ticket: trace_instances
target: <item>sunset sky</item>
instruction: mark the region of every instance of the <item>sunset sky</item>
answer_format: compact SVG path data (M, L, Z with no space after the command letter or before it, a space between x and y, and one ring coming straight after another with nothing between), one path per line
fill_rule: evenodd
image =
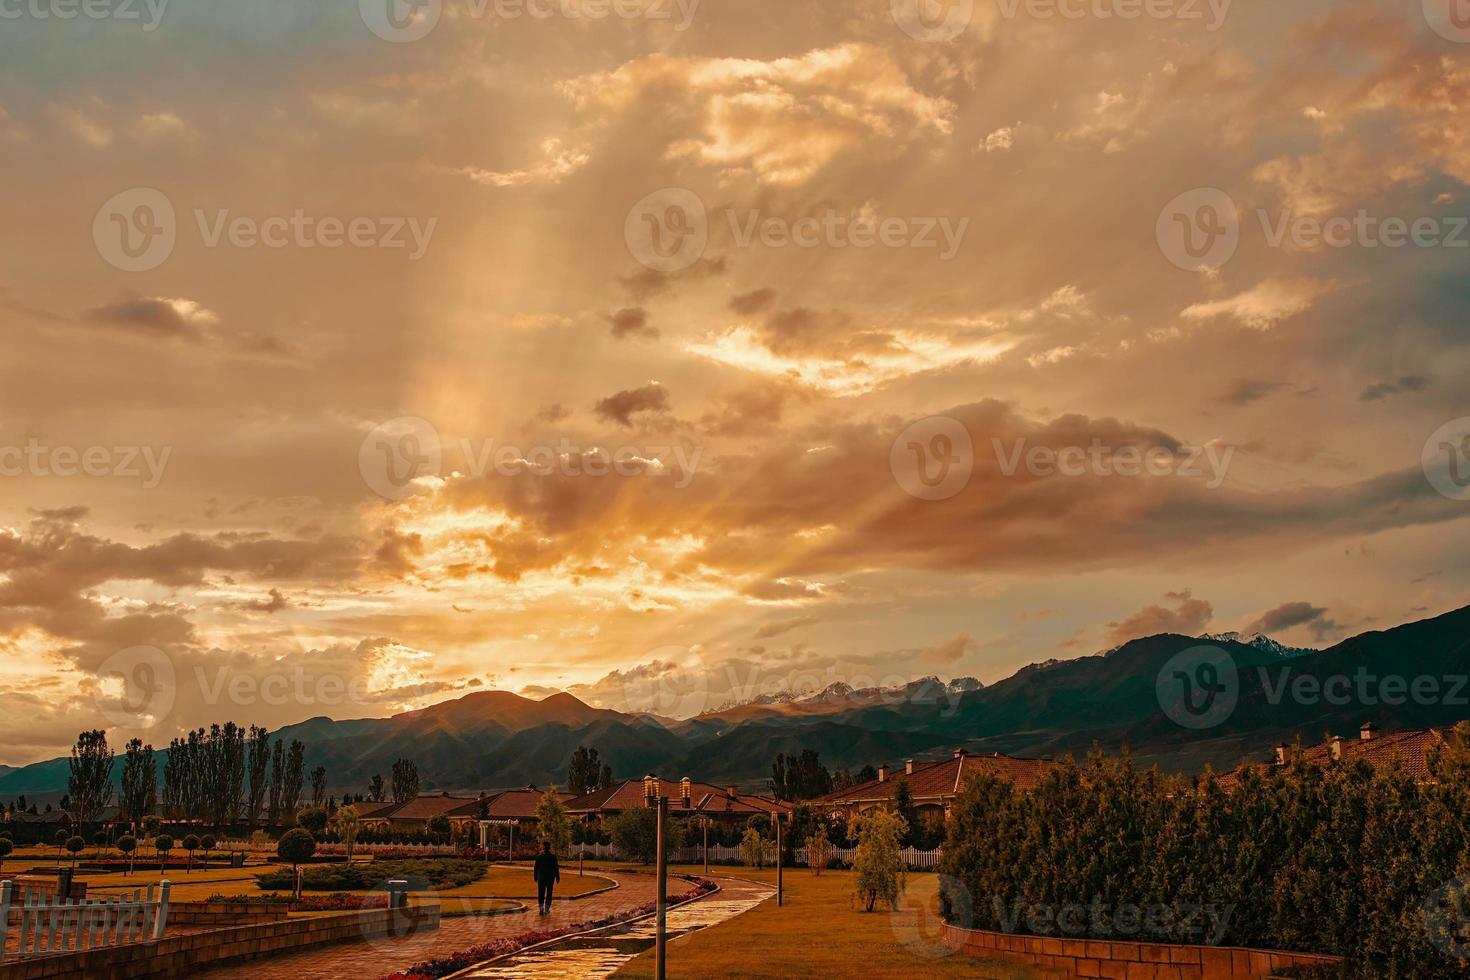
M0 325L0 765L60 756L83 725L161 743L190 725L379 716L494 687L682 716L770 690L972 675L989 684L1034 661L1087 655L1147 633L1262 630L1313 647L1465 605L1469 506L1423 460L1469 433L1470 41L1409 2L1242 2L1193 17L1063 19L984 0L947 40L887 1L640 0L647 17L589 17L608 3L574 0L543 20L464 0L420 9L422 39L382 40L370 2L172 2L157 21L12 18L0 22ZM1168 472L1066 474L1008 465L1013 451L1095 447L1166 451ZM1235 247L1197 262L1171 242L1171 203L1220 200L1236 204ZM972 440L964 484L940 500L914 487L905 454L956 426ZM117 695L172 675L166 710L125 718ZM1438 244L1387 244L1358 214L1436 229ZM1282 222L1355 219L1349 238L1323 242ZM694 231L693 252L649 251L653 226ZM165 223L173 212L167 255L120 245ZM63 446L121 471L68 476ZM817 240L799 245L761 222L806 219ZM596 448L619 454L621 473L587 474Z

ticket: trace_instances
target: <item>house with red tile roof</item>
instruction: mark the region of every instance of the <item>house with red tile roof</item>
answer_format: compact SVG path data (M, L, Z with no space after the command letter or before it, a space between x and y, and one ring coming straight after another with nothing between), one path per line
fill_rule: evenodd
M886 766L878 768L878 778L828 795L814 802L829 809L834 816L844 818L883 806L893 805L900 783L906 783L920 819L933 824L942 823L955 799L973 776L983 772L1009 780L1020 790L1030 790L1057 764L1049 760L1017 758L1000 754L973 755L960 748L950 758L922 764L909 759L901 770L891 770Z
M532 786L524 789L508 790L474 797L454 796L447 793L429 796L420 796L403 803L357 804L364 827L380 832L421 833L427 830L428 822L438 816L446 817L457 835L467 825L472 825L482 819L536 823L536 808L546 792ZM573 798L574 794L558 791L557 796L564 803ZM372 808L364 813L363 808Z
M625 780L607 788L597 790L563 803L570 816L591 823L599 823L606 818L628 810L647 808L649 787L654 787L655 795L667 796L671 813L703 816L722 821L743 823L754 815L790 814L791 806L768 797L741 793L733 786L721 787L684 778L677 782L650 775L638 780Z
M1244 771L1253 767L1284 767L1299 758L1309 764L1324 766L1337 762L1351 763L1363 760L1376 769L1385 769L1398 765L1420 782L1429 782L1429 757L1433 750L1446 744L1449 733L1446 729L1416 729L1384 734L1371 722L1361 726L1356 740L1333 735L1325 744L1299 747L1283 743L1277 746L1274 757L1269 763L1246 763L1219 777L1218 783L1222 788L1231 789L1238 785Z

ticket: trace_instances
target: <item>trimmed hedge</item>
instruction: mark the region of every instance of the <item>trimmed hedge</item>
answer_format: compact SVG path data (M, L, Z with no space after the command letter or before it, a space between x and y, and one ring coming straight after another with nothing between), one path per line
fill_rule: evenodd
M406 880L413 891L442 890L463 887L484 877L486 869L484 863L439 857L413 860L376 861L369 863L322 865L306 867L303 872L302 889L308 891L343 892L385 889L389 880ZM284 870L257 876L261 891L288 890L292 887L290 870Z
M1297 756L1285 767L1251 767L1233 788L1222 788L1210 772L1196 780L1135 769L1130 760L1093 755L1081 767L1068 760L1027 793L1017 792L1010 782L982 774L969 783L953 806L941 868L942 912L955 925L990 930L1083 938L1217 944L1344 956L1354 976L1385 978L1470 976L1465 930L1470 914L1470 723L1460 723L1444 751L1431 755L1429 777L1418 779L1401 769L1377 770L1363 762L1310 765Z

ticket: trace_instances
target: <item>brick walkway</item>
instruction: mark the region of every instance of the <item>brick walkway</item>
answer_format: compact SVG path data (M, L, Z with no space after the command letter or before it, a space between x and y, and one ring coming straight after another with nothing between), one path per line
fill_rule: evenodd
M617 881L619 888L581 900L555 901L550 916L540 916L533 907L525 913L445 919L438 930L401 939L339 944L198 972L194 976L207 980L376 980L425 960L446 955L495 939L575 924L631 909L654 901L655 885L653 875L628 875L599 869L596 874ZM693 886L671 882L669 892L677 894Z

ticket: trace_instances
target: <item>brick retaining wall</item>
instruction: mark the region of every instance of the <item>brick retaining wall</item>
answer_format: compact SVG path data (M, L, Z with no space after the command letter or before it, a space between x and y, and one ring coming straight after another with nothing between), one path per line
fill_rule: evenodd
M261 923L284 921L288 918L290 907L286 904L203 902L171 902L168 921L170 925L195 927L199 926L220 928Z
M196 932L133 945L92 950L0 964L0 980L134 980L138 978L188 978L205 967L251 960L299 948L384 937L390 933L392 915L400 916L400 928L392 930L397 934L439 929L440 907L427 905L395 913L385 910L331 914Z
M974 956L1056 970L1073 977L1120 978L1124 980L1221 980L1240 978L1260 980L1285 967L1303 965L1335 966L1344 962L1338 957L1205 946L1187 946L1026 936L967 929L945 925L943 939L946 945Z
M53 875L20 875L16 876L0 875L0 880L13 880L16 904L20 903L18 897L27 892L54 899L60 889L58 879ZM87 882L82 879L73 879L70 897L75 900L85 899L87 891Z

